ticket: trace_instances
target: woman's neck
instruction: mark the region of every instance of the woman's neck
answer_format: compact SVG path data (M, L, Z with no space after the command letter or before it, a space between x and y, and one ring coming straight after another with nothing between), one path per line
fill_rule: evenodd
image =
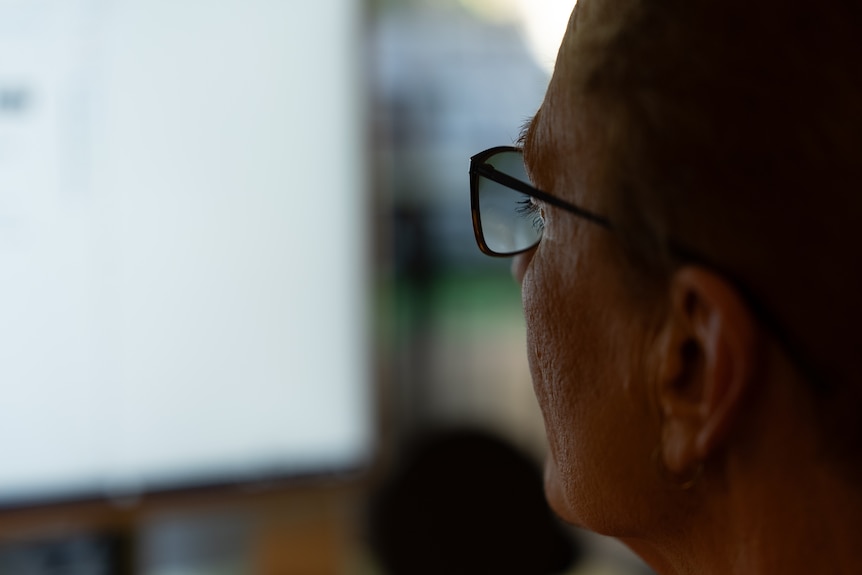
M858 543L862 534L862 495L857 487L835 473L812 467L801 469L792 477L770 477L766 474L757 479L739 482L745 489L731 487L675 534L658 541L627 539L621 540L661 575L810 575L815 572L833 575L857 575L862 572L862 549Z

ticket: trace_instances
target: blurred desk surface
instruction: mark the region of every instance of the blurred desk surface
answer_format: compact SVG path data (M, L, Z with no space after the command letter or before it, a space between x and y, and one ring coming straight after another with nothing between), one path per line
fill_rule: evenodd
M76 540L101 537L119 543L121 558L127 565L121 572L152 575L175 574L345 575L359 572L362 564L358 512L364 493L362 483L310 483L249 491L204 491L146 497L137 502L115 503L101 502L70 504L42 508L7 511L0 516L0 569L5 560L21 549L30 549L31 553Z

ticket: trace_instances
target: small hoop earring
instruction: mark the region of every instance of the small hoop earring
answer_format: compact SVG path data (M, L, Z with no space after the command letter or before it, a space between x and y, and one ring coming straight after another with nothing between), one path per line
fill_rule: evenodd
M680 474L670 471L664 463L661 453L661 443L655 447L652 453L652 460L659 476L666 482L682 490L689 490L697 484L703 473L704 467L703 461L699 461L695 467L687 474Z

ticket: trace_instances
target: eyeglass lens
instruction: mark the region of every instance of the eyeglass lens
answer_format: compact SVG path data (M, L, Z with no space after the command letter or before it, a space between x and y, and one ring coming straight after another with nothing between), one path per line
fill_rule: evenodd
M515 190L480 175L478 182L479 213L484 241L490 250L501 255L518 253L534 246L541 239L543 224L535 200L528 195ZM506 151L495 154L485 161L498 171L529 184L522 153L518 151Z

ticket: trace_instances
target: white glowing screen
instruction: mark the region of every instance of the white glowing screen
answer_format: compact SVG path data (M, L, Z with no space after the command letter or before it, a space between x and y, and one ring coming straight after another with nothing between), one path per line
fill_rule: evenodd
M0 0L0 466L0 504L87 492L114 494L211 481L243 481L273 474L314 473L362 465L372 444L366 341L365 188L361 157L363 96L359 3L348 0L283 1L263 0Z

